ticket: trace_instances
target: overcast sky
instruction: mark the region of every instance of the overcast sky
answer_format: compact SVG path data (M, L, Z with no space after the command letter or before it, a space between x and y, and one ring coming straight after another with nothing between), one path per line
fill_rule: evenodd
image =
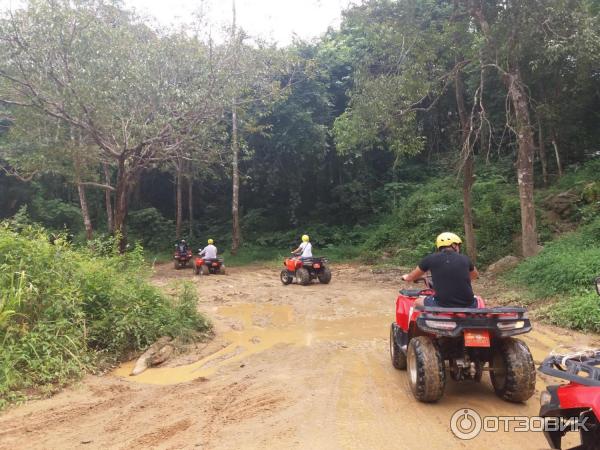
M247 31L252 36L258 36L272 40L281 45L290 44L293 34L308 40L319 37L330 27L339 27L341 12L351 4L361 3L361 0L236 0L238 25ZM201 11L207 23L211 23L213 35L218 35L223 26L231 24L232 10L232 0L122 0L127 7L133 8L144 16L152 16L162 25L171 25L178 26L190 21L194 13ZM24 4L25 0L0 0L0 8L15 8Z
M291 43L293 33L304 39L310 39L321 36L330 26L335 27L339 26L342 10L358 0L236 0L236 4L238 24L251 35L269 38L282 45ZM165 25L176 24L187 21L194 12L201 10L209 21L217 28L221 25L231 23L232 9L232 0L124 0L126 5L135 8L138 12L153 16Z

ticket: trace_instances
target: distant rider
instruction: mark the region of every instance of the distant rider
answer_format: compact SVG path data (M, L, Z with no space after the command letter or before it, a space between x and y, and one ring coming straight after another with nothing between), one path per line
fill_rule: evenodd
M209 244L203 249L199 252L199 256L204 256L206 260L207 259L217 259L217 247L212 244L214 244L214 240L212 239L208 239L207 243Z
M424 276L430 270L436 295L416 300L415 305L425 306L462 308L477 307L477 303L470 282L478 277L478 272L468 257L460 253L462 241L455 233L444 232L437 237L436 242L437 252L426 256L413 271L402 276L403 281L414 281Z
M188 246L185 240L182 239L177 245L176 243L177 252L180 254L187 254L188 250Z
M302 258L312 258L312 244L310 243L310 239L308 235L307 236L306 234L302 236L302 242L297 249L296 249L291 253Z

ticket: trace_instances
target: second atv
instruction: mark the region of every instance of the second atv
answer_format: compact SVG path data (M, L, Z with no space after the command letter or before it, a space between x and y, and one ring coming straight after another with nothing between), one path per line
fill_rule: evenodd
M540 397L541 408L539 415L545 419L545 426L544 434L551 449L563 449L567 444L562 440L569 431L579 431L580 445L570 448L570 450L600 450L600 349L582 349L577 351L567 351L552 355L545 359L538 370L547 375L568 381L568 384L556 385L549 385ZM600 276L596 280L596 290L600 296Z
M196 275L225 274L225 267L223 258L221 257L214 259L205 258L198 255L195 259L194 269Z
M477 298L478 308L414 307L417 297L435 295L430 280L426 278L427 290L401 290L396 302L396 316L390 330L390 351L392 364L395 368L408 371L409 384L416 399L423 402L434 402L440 399L444 392L447 374L456 381L471 380L479 383L484 371L489 371L494 390L499 397L512 402L524 402L533 395L535 388L535 366L530 350L524 342L513 337L530 331L532 327L525 308L486 308L483 299Z
M328 259L323 257L313 257L309 258L291 257L284 260L285 269L281 271L280 276L281 282L285 285L291 284L296 278L301 285L309 285L313 279L318 279L320 283L327 284L331 281L332 275L330 268L328 266Z
M181 268L185 268L188 266L188 262L192 259L192 250L182 250L176 249L173 256L174 262L174 268L177 270Z

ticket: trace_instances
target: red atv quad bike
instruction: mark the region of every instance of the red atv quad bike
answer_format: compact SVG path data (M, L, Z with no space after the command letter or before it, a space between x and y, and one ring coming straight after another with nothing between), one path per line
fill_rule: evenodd
M220 274L225 275L225 267L223 258L219 257L215 259L210 259L198 256L197 256L195 260L195 274L197 275Z
M183 251L183 252L177 249L176 249L174 253L174 268L178 270L178 269L187 267L188 263L192 258L192 252L191 250Z
M285 285L291 284L295 277L301 285L309 285L313 279L319 278L320 283L327 284L331 281L332 275L331 271L327 265L329 261L323 257L302 258L298 257L285 258L284 264L285 269L281 271L280 276L281 282Z
M542 392L540 399L541 407L539 415L545 418L545 429L544 434L551 449L562 449L562 438L570 431L579 431L581 444L569 450L600 450L600 350L586 350L565 355L554 355L545 359L539 369L542 373L569 381L568 384L548 386L546 391Z
M470 380L479 382L484 371L489 371L493 387L499 397L512 402L523 402L533 395L535 387L535 368L531 352L525 343L512 337L529 332L532 328L526 310L522 308L485 308L484 300L477 296L478 308L415 307L414 303L417 298L435 294L429 277L424 279L427 289L421 290L401 290L396 302L396 317L390 331L390 353L393 366L397 369L408 370L410 387L416 399L423 402L434 402L440 399L444 392L447 373L456 381Z
M553 355L545 359L538 370L542 373L569 381L568 384L548 386L546 391L542 392L540 399L541 407L539 415L545 418L546 424L544 435L552 449L562 449L562 438L571 430L571 426L561 427L561 423L577 423L580 436L580 445L569 450L600 450L600 349L576 351L566 355ZM596 290L600 296L600 276L596 280ZM552 426L548 426L550 421Z

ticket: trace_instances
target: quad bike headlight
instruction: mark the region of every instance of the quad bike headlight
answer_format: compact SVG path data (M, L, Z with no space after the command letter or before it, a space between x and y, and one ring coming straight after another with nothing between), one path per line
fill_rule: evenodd
M507 330L520 329L524 327L525 325L525 321L521 320L517 320L519 321L509 322L499 322L497 323L497 327L501 330Z
M429 327L434 329L445 330L454 330L457 326L456 322L452 321L443 321L429 320L425 320L425 324Z

